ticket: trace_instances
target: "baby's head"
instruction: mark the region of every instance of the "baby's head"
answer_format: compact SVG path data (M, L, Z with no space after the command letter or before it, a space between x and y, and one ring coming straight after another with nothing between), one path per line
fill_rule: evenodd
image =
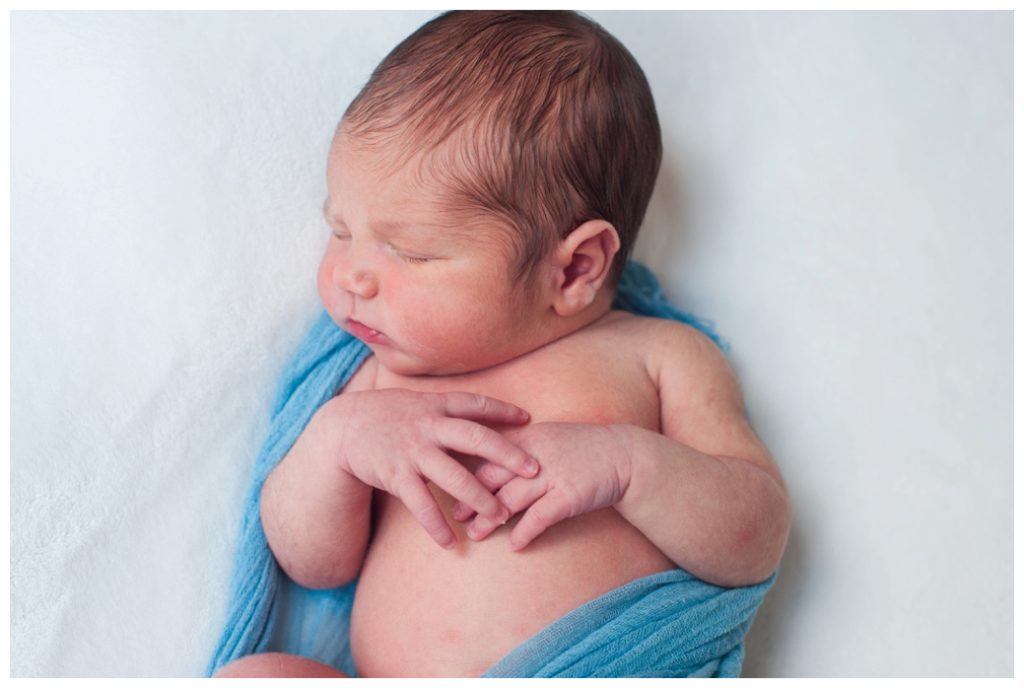
M340 196L352 187L353 166L375 180L370 189L401 178L404 190L418 189L417 207L388 207L388 215L408 213L422 225L433 224L441 241L447 233L465 240L489 241L501 254L503 267L495 277L513 286L512 301L520 307L549 284L551 260L560 261L561 283L586 282L571 298L578 302L600 300L607 308L649 202L661 159L660 133L653 98L642 70L624 46L592 21L574 12L507 12L471 11L444 13L414 32L385 58L345 112L332 145L328 176L328 215L343 218L349 212Z
M484 218L504 224L515 251L512 277L522 280L562 237L587 219L604 219L616 229L621 245L610 277L616 281L636 236L650 198L661 159L660 132L653 98L642 70L623 45L594 22L574 12L504 12L472 11L444 13L401 42L383 61L344 114L341 130L361 145L395 147L395 163L426 153L424 175L437 179L446 193L442 203L455 220L472 222Z

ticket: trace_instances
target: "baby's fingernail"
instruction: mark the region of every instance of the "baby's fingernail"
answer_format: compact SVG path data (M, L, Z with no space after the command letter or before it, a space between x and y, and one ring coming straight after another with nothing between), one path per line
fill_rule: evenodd
M506 523L510 517L510 513L506 508L502 507L497 512L495 515L497 521L502 524Z
M471 525L466 532L467 536L474 540L478 538L480 534L479 530L476 525Z
M455 540L451 540L447 541L442 545L444 549L449 550L455 548L456 544Z
M453 506L452 511L453 517L457 519L461 518L465 516L465 508L461 502L456 502Z
M531 476L535 475L539 470L539 465L535 459L531 458L527 458L527 459L524 463L524 467L527 473Z

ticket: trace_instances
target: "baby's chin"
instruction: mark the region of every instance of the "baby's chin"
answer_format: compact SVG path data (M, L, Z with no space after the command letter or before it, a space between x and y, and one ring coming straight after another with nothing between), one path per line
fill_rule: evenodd
M452 359L402 351L390 346L378 346L370 345L379 364L395 375L406 377L433 376L451 376L476 372L500 363L502 361L480 360Z
M385 368L394 375L408 377L450 375L468 371L452 370L450 366L443 361L433 360L432 358L419 356L398 350L391 346L378 346L370 344L379 365Z

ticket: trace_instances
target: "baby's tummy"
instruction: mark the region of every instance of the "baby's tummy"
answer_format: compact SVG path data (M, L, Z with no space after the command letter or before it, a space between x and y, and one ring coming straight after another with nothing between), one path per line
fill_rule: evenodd
M449 521L459 541L454 550L444 550L432 540L401 502L390 496L382 496L376 529L357 587L351 622L352 653L360 676L478 676L521 643L573 609L636 578L672 568L673 564L612 508L588 513L553 526L519 553L509 550L507 539L516 518L478 543L465 538L464 525ZM431 486L446 515L451 513L451 499Z

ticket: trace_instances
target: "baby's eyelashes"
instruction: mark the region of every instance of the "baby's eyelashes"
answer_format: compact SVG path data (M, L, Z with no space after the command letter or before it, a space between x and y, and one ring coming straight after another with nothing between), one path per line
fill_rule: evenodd
M391 244L387 244L388 251L407 262L416 264L428 262L432 257L405 251Z
M425 258L421 257L400 254L400 257L404 260L411 263L424 263L430 260L429 258Z

